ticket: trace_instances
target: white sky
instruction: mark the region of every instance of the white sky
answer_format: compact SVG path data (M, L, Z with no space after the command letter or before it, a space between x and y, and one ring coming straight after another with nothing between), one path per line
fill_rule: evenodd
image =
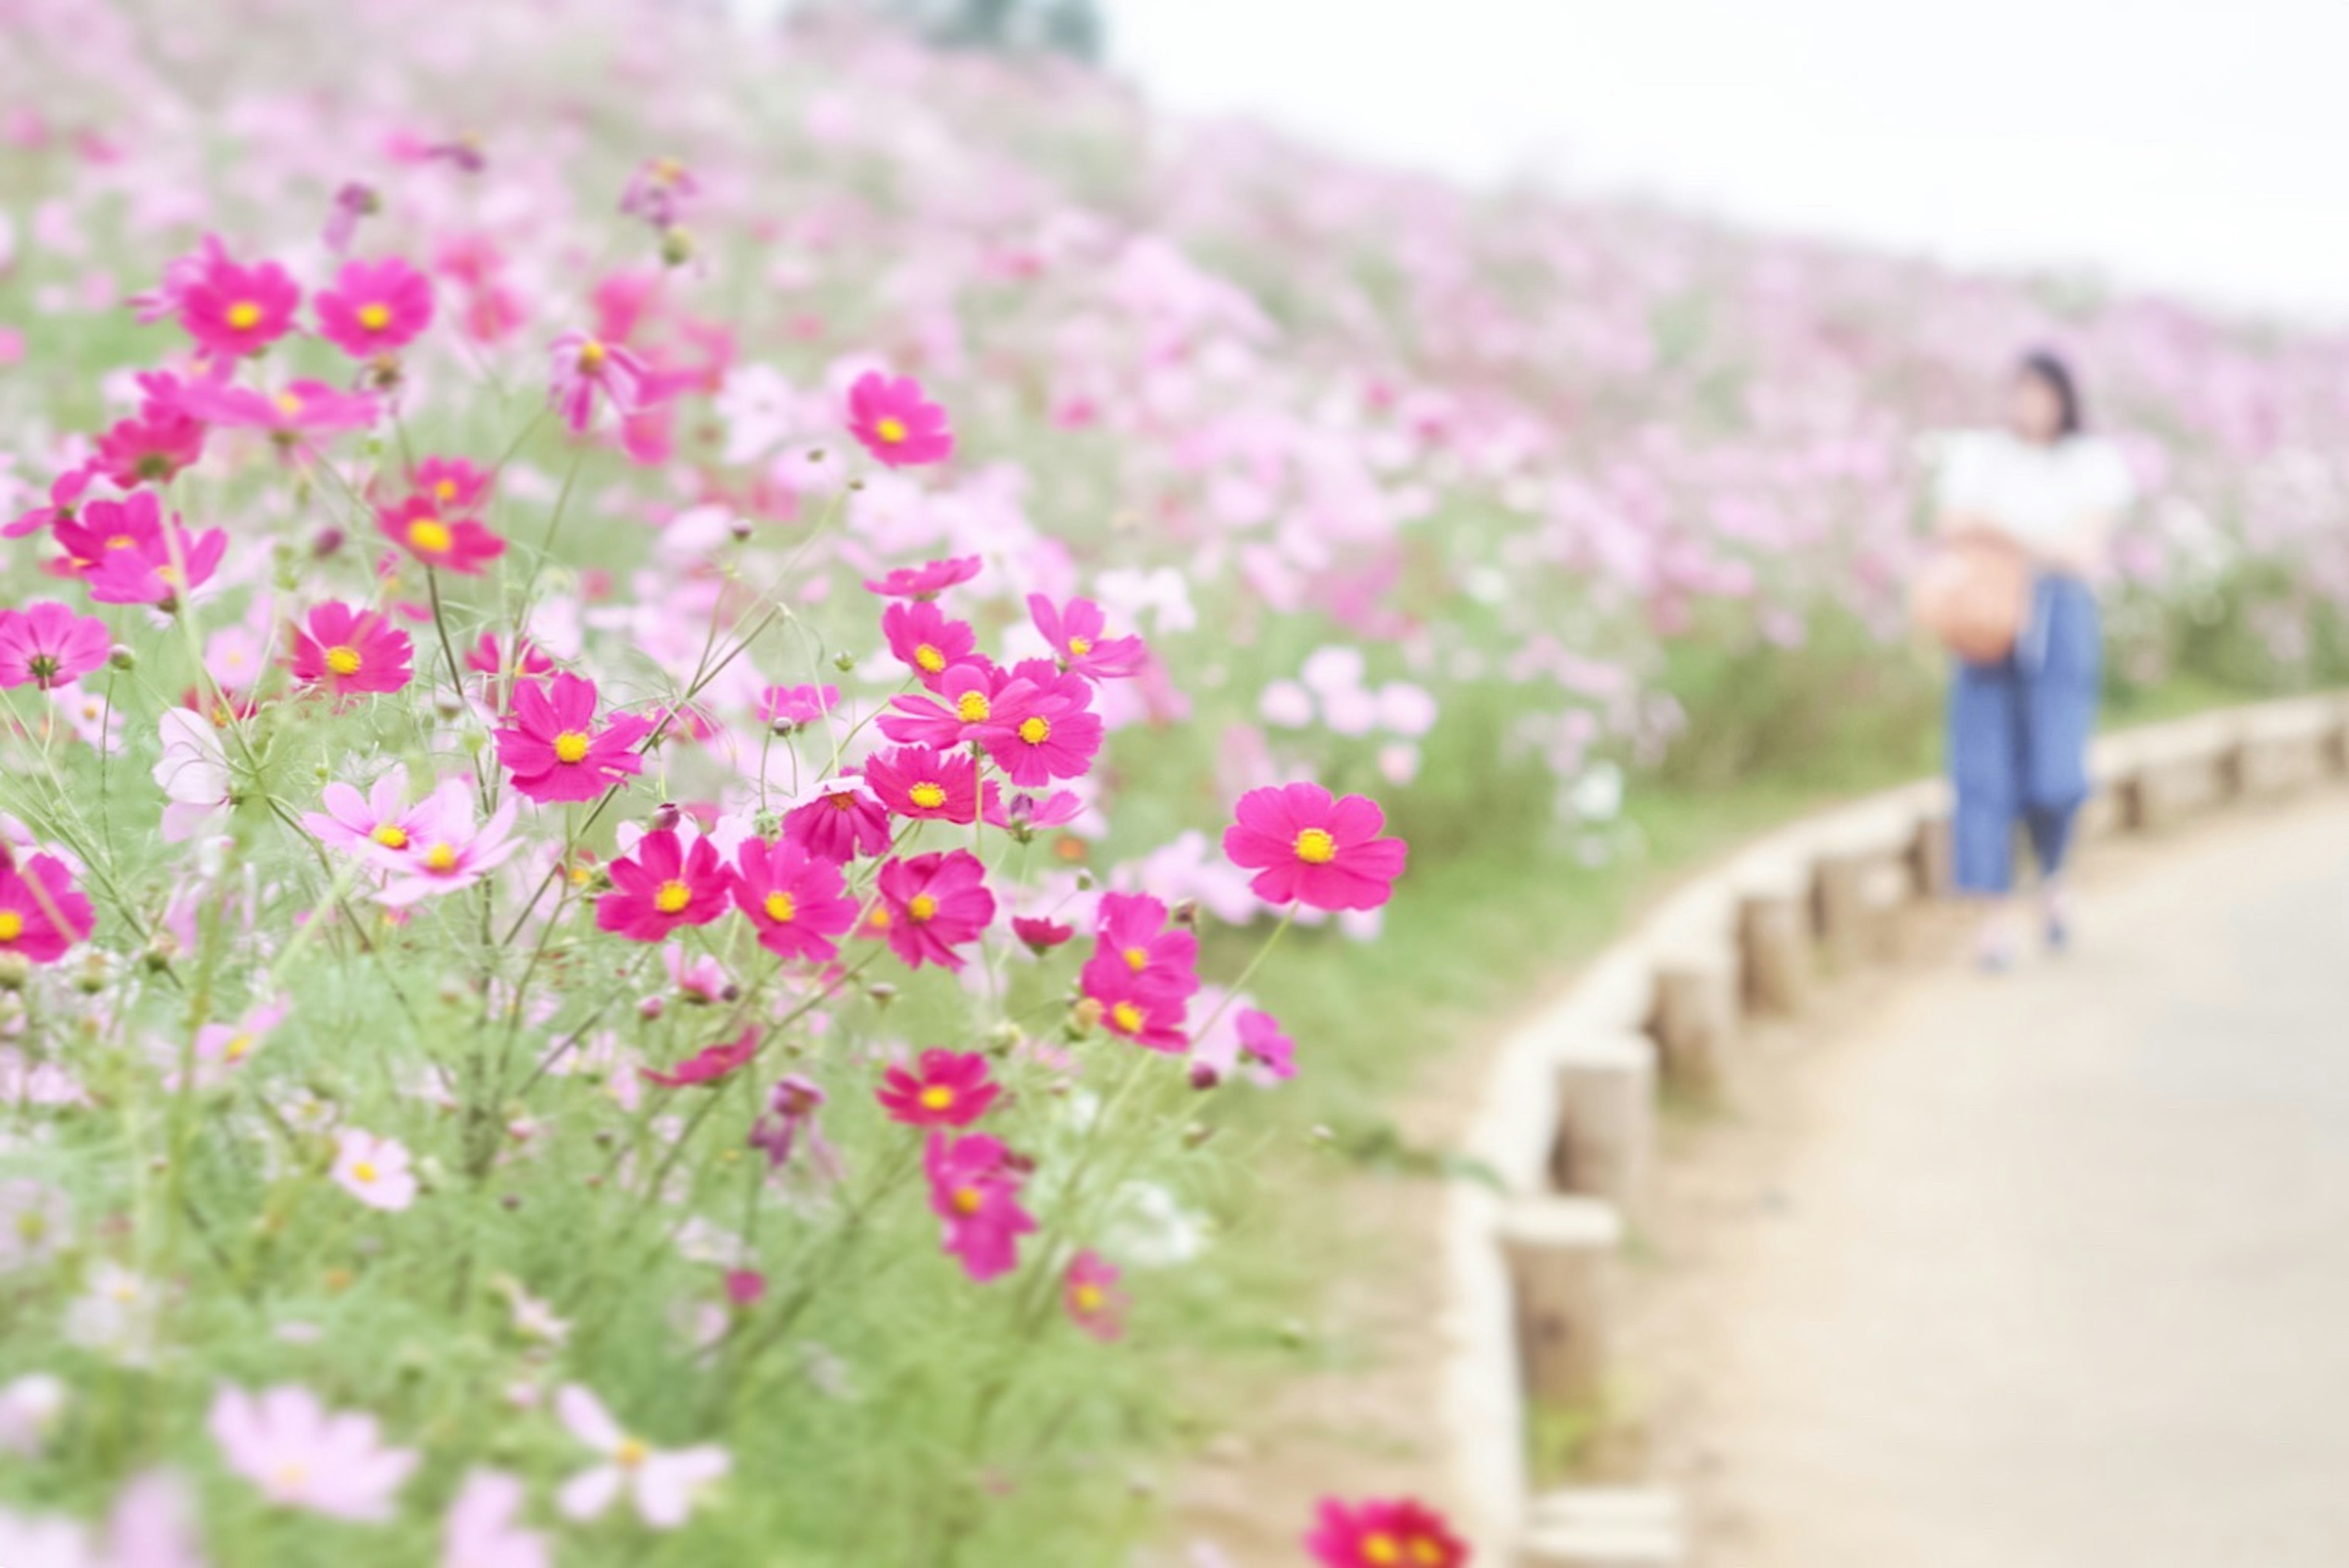
M2349 320L2349 0L1107 0L1115 63L1180 113L1244 113L1337 147L1484 181L1533 171L1570 189L1633 189L1769 226L1840 234L1972 262L2077 265L2254 308Z

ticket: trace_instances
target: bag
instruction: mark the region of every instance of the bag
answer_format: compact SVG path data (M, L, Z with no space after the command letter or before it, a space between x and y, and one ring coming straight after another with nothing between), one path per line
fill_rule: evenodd
M1987 540L1961 540L1941 544L1913 584L1909 602L1912 619L1962 661L1979 665L1994 664L2008 656L2020 638L2029 612L2032 580L2023 553L2009 545Z

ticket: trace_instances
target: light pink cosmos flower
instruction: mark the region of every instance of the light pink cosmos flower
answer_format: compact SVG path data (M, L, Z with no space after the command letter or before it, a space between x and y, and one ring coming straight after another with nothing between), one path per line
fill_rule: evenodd
M327 784L320 794L324 811L306 813L302 819L303 826L328 846L377 858L379 863L394 864L408 849L426 817L424 807L408 805L409 774L404 765L395 764L373 782L365 797L352 785L338 781Z
M442 1568L551 1568L554 1559L550 1538L543 1532L523 1528L519 1522L528 1495L522 1480L508 1472L477 1468L470 1471L444 1522Z
M698 1491L730 1473L731 1458L723 1448L708 1444L674 1451L658 1449L623 1430L602 1402L584 1386L569 1383L556 1393L556 1413L570 1434L605 1460L570 1479L558 1494L557 1506L566 1517L581 1522L600 1517L624 1491L630 1494L641 1521L654 1529L673 1529L687 1522Z
M396 1496L419 1460L415 1449L384 1448L376 1418L357 1412L330 1412L309 1389L294 1385L277 1386L254 1396L233 1385L220 1386L207 1422L229 1469L253 1482L270 1503L356 1522L380 1522L394 1517Z
M205 1088L219 1087L258 1049L286 1015L287 1007L281 1002L254 1006L236 1021L208 1023L199 1029L193 1045L195 1087Z
M916 567L895 569L881 578L864 582L865 590L882 597L919 601L933 600L951 587L976 578L982 568L982 557L976 555L934 561ZM924 661L921 667L927 669L927 662Z
M112 641L106 623L96 617L79 615L61 602L43 600L20 609L0 609L0 687L15 687L28 682L46 691L67 685L106 663Z
M163 755L152 770L152 778L170 800L162 815L160 833L166 842L181 842L217 827L232 806L232 778L223 744L214 725L204 716L184 707L167 711L159 721Z
M418 809L421 816L405 851L394 853L387 849L378 858L392 874L376 898L388 907L401 908L475 884L523 847L512 835L518 807L512 799L502 804L485 823L476 825L470 788L460 778L445 780Z
M948 460L955 451L955 441L945 408L928 400L918 382L910 377L892 377L873 370L859 377L849 393L850 429L874 459L891 468L927 466Z
M1069 1316L1081 1330L1106 1344L1123 1336L1128 1297L1117 1287L1122 1273L1091 1249L1080 1252L1071 1261L1063 1278L1062 1301Z
M419 1190L408 1150L397 1140L352 1128L345 1128L337 1133L337 1151L331 1171L332 1179L360 1202L386 1212L402 1212L412 1204Z
M550 346L550 400L574 434L584 434L592 425L595 396L600 390L623 420L660 400L663 391L646 362L631 349L604 341L574 328L559 335Z
M26 1460L38 1457L62 1416L69 1398L69 1390L62 1379L46 1373L27 1373L0 1387L0 1449Z
M402 348L426 330L434 316L430 280L401 259L393 257L372 263L353 260L341 267L332 289L318 293L314 302L321 335L353 358L367 359Z

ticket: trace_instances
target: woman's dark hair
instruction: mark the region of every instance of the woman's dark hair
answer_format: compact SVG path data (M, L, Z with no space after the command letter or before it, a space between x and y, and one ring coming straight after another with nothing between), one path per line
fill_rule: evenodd
M2054 352L2044 349L2033 351L2023 356L2017 366L2016 375L2037 379L2055 395L2060 408L2059 438L2077 435L2083 428L2081 404L2076 382L2068 365Z

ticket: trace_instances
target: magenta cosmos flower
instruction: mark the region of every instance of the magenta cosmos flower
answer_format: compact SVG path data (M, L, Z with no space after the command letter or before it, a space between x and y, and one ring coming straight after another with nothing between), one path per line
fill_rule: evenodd
M429 327L433 316L432 290L427 276L396 256L374 263L353 261L341 267L332 289L319 293L313 301L321 335L351 357L366 359L401 349Z
M1399 839L1378 837L1385 819L1377 804L1359 795L1337 799L1319 785L1301 782L1250 790L1237 803L1235 824L1224 834L1224 852L1236 866L1258 872L1249 886L1261 900L1278 905L1298 903L1324 911L1369 910L1383 906L1405 867L1407 846Z
M1237 1014L1236 1027L1240 1051L1247 1058L1260 1065L1272 1078L1286 1080L1295 1077L1293 1041L1282 1032L1277 1018L1257 1008L1243 1008Z
M1095 680L1132 676L1142 668L1147 658L1146 645L1139 636L1111 638L1105 634L1106 616L1097 603L1082 598L1072 599L1065 608L1058 607L1044 594L1031 593L1027 602L1034 626L1050 645L1061 665L1073 674Z
M762 688L756 711L763 723L805 727L817 723L838 706L841 697L837 686L810 685L785 686L771 685Z
M0 609L0 687L13 687L30 683L46 691L67 685L106 663L110 648L110 636L106 623L96 617L80 615L58 601L38 601L20 610Z
M1321 1501L1318 1526L1304 1541L1305 1549L1322 1568L1461 1568L1470 1561L1470 1551L1442 1515L1414 1500L1368 1501L1351 1505L1332 1498Z
M981 557L974 555L928 562L916 567L895 569L879 579L864 583L867 591L883 597L920 601L935 599L951 587L973 579L981 572Z
M761 1046L761 1035L752 1026L733 1041L713 1044L666 1071L639 1068L639 1075L648 1081L667 1088L702 1087L720 1082L754 1060Z
M647 719L615 712L599 729L595 720L598 690L593 682L566 672L556 675L545 689L533 683L517 684L506 725L494 732L500 762L509 769L516 790L540 804L590 800L642 772L642 759L633 749L652 727Z
M948 460L956 447L945 408L928 400L918 382L910 377L890 377L874 371L865 373L853 385L849 397L851 431L872 457L891 469L926 466Z
M1085 967L1104 975L1129 975L1179 995L1189 996L1200 988L1196 973L1197 938L1192 931L1168 925L1168 906L1150 895L1112 892L1102 895L1098 914L1096 948Z
M95 927L94 909L87 896L74 890L71 872L63 863L47 854L35 854L19 861L0 849L0 954L17 954L36 963L55 963L75 944L87 938Z
M222 256L211 260L181 296L180 315L182 325L206 353L229 357L257 354L291 331L302 293L289 273L274 261L245 268Z
M984 1055L932 1049L923 1052L915 1069L892 1065L886 1071L875 1098L895 1121L908 1125L931 1128L964 1128L984 1116L1001 1094L1000 1087L990 1080L988 1064Z
M672 1451L657 1449L623 1429L598 1398L582 1385L571 1384L557 1391L555 1413L573 1438L596 1454L600 1462L573 1477L558 1492L557 1506L565 1516L578 1522L600 1517L625 1493L630 1497L643 1523L657 1530L674 1529L688 1521L698 1493L727 1474L731 1461L724 1448L707 1445Z
M495 475L465 459L431 456L417 463L409 477L415 494L428 498L446 511L460 512L471 511L486 498Z
M1034 688L1021 684L1015 692L1012 676L976 655L945 672L930 684L930 692L895 696L876 723L883 735L894 742L949 749L981 740L991 725L1015 722L1025 713Z
M1107 1344L1123 1336L1128 1298L1118 1287L1120 1271L1092 1250L1084 1250L1072 1259L1063 1277L1062 1302L1070 1319L1084 1332Z
M997 903L986 885L983 863L967 850L885 861L875 879L883 907L875 912L875 923L882 924L892 950L912 968L932 963L957 972L966 961L953 950L978 939L994 918Z
M464 575L478 575L506 550L506 542L474 519L444 517L440 504L429 496L413 496L395 505L378 507L378 523L392 541L422 563Z
M1015 788L1038 789L1055 780L1079 778L1089 772L1104 738L1102 718L1089 711L1092 688L1081 676L1059 673L1048 660L1030 660L1015 666L1011 682L999 694L991 713L977 738Z
M1037 1223L1018 1202L1019 1177L1002 1143L988 1135L973 1135L949 1140L944 1132L934 1132L925 1149L925 1169L930 1183L933 1212L945 1222L943 1251L957 1258L971 1279L983 1284L1016 1268L1018 1237L1034 1232Z
M757 930L760 945L779 957L828 961L837 955L835 941L854 924L859 904L847 895L840 862L811 854L807 849L787 838L771 844L755 837L740 845L730 885L733 901Z
M51 482L47 504L27 509L0 529L0 538L19 538L36 533L61 521L71 521L97 471L94 463L88 463L62 471Z
M332 1412L309 1390L294 1385L273 1387L256 1397L225 1383L217 1393L207 1421L228 1468L254 1483L268 1502L351 1521L380 1523L393 1517L395 1497L419 1460L416 1450L383 1447L376 1418L354 1412Z
M202 422L174 408L158 411L150 408L117 422L98 438L93 461L98 472L123 490L132 490L144 483L165 483L201 459L208 429Z
M863 777L875 797L893 813L915 820L938 820L960 825L976 821L979 793L977 761L967 753L915 746L875 754L866 761Z
M595 397L600 391L622 419L635 415L657 399L649 367L635 352L574 329L559 335L550 346L550 400L574 434L585 433L592 424Z
M92 501L72 523L58 523L53 533L67 552L71 568L85 577L93 599L100 603L176 605L181 594L210 581L226 551L227 535L217 528L191 535L175 517L166 525L153 493L142 491L121 501Z
M1132 971L1115 961L1106 965L1094 960L1081 972L1080 987L1084 997L1099 1007L1102 1025L1111 1034L1150 1050L1171 1054L1182 1052L1189 1043L1185 1033L1186 995L1166 981Z
M688 851L673 829L645 833L631 856L612 860L607 868L615 888L596 901L595 918L598 928L629 940L648 943L662 942L681 926L708 924L726 911L730 878L715 845L706 836L695 838Z
M381 614L335 601L314 607L303 626L293 629L292 671L299 681L323 687L337 696L363 693L393 693L402 689L412 681L412 643L408 634L391 626Z
M893 655L926 685L935 690L938 680L948 669L971 660L977 648L977 635L970 624L947 617L932 602L916 601L891 603L883 613L882 628Z
M298 379L275 395L221 384L199 382L181 394L181 405L185 410L218 427L255 428L266 432L281 449L291 449L305 438L321 438L373 425L380 407L371 396L344 392L316 380Z
M811 855L843 865L860 856L884 854L890 847L891 836L886 808L861 777L848 776L818 783L808 801L789 810L782 822L784 837L806 849Z

